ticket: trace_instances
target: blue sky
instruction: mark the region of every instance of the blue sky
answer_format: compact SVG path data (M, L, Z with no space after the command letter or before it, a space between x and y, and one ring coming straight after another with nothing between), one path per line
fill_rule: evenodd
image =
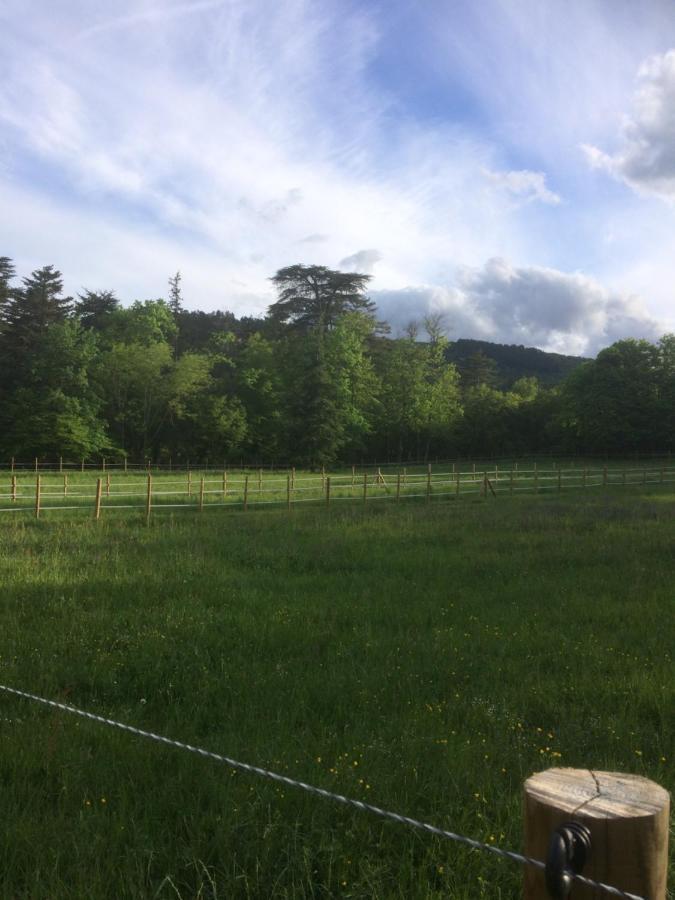
M169 274L181 270L187 307L259 314L274 299L268 278L280 267L298 262L370 272L373 299L397 329L431 311L444 313L450 337L475 337L589 354L623 336L654 337L675 327L675 6L671 0L481 0L334 2L243 0L121 0L113 4L83 0L4 0L0 6L0 254L13 257L21 274L50 262L62 269L68 290L113 288L124 302L166 295Z

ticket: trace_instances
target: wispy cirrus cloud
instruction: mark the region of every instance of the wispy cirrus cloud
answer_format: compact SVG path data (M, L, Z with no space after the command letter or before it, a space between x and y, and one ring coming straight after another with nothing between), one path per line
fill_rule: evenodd
M121 0L111 9L83 0L35 0L28 18L23 0L5 0L0 9L0 203L11 214L0 218L0 252L15 256L20 272L49 261L63 269L70 293L86 285L117 288L123 300L163 294L168 274L181 268L188 303L202 308L229 307L238 312L261 312L272 299L268 277L281 266L300 262L371 271L373 289L417 309L417 297L453 298L472 315L460 320L493 336L543 342L557 340L533 307L520 303L518 320L481 307L478 288L462 282L465 271L483 272L486 259L510 259L521 292L534 270L564 273L581 266L598 289L623 298L622 272L633 291L662 299L667 250L646 227L636 234L641 212L596 194L589 201L578 188L596 189L576 148L581 140L601 147L628 82L625 66L667 30L647 0L649 27L641 25L628 52L623 22L602 0L576 0L543 18L535 1L413 5L394 0L385 15L378 3L290 0L281 9L260 0ZM560 341L584 341L579 319L562 326ZM604 47L605 77L600 81L587 48ZM612 330L599 324L589 305L589 342ZM494 295L517 298L500 282ZM549 283L541 302L556 302Z

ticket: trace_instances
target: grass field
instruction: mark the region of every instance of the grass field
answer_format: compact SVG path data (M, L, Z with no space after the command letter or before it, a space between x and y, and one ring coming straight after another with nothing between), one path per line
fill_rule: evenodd
M636 485L624 490L554 493L436 503L309 506L232 515L163 512L146 527L137 513L92 520L56 512L42 520L10 515L0 521L0 682L57 699L287 774L514 850L521 847L520 789L525 776L557 764L640 773L674 789L675 495L670 485ZM174 750L0 694L0 895L4 898L239 897L518 898L522 878L518 867Z

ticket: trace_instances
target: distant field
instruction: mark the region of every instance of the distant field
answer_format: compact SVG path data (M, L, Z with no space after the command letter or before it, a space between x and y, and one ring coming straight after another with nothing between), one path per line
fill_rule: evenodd
M232 756L512 849L521 848L520 789L525 776L558 764L640 773L674 790L675 490L665 481L643 485L637 477L631 487L561 490L481 498L477 484L456 503L451 494L435 502L299 505L290 515L283 505L232 515L165 509L146 527L141 514L104 512L100 522L55 511L36 522L29 514L0 517L0 681ZM205 760L0 694L0 895L4 898L376 898L519 898L521 879L519 867L242 774Z

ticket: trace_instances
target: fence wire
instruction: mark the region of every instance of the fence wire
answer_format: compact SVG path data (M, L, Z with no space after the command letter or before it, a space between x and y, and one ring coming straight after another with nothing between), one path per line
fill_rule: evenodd
M242 762L221 754L139 728L65 704L8 686L0 683L0 691L53 708L166 745L192 753L224 764L236 770L256 775L359 810L466 846L472 849L487 852L497 857L545 871L546 867L542 861L474 839L392 811L383 809L375 805L321 788L262 767ZM569 871L570 877L580 884L626 900L647 900L642 897Z

